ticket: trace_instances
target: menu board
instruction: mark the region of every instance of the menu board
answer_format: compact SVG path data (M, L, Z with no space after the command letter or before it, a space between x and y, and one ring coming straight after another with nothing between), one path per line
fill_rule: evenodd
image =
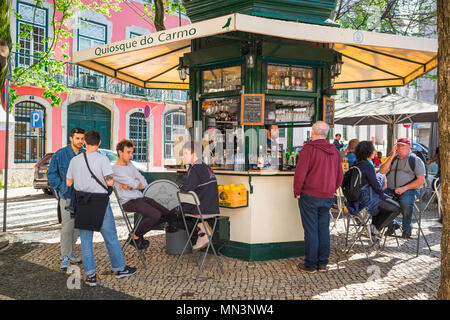
M264 125L264 120L265 94L241 94L241 125Z
M335 100L327 97L324 97L323 100L323 121L325 121L330 127L334 127L334 116L335 104Z
M185 119L186 128L192 128L193 126L193 115L192 104L192 100L189 100L185 105L185 113L186 121Z

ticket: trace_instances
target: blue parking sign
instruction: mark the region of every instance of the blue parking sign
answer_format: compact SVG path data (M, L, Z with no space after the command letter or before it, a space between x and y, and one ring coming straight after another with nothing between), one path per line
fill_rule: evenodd
M35 111L31 112L31 118L30 120L31 124L31 128L42 128L43 126L43 111L39 110L41 111Z

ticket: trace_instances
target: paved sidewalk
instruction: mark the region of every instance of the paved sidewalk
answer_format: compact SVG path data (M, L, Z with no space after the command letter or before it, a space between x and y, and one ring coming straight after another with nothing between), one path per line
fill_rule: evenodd
M44 192L40 189L34 189L34 187L23 187L19 188L8 188L7 193L8 199L23 197L27 197L40 194L44 194ZM0 189L0 199L3 204L4 194L4 189Z
M55 241L48 241L49 234L42 231L35 233L13 233L16 242L6 249L0 250L0 274L2 279L0 289L0 299L161 299L165 300L202 299L223 299L230 300L263 299L287 300L315 299L358 299L436 299L440 278L440 253L441 225L436 222L437 217L434 212L428 212L423 219L424 230L432 249L431 254L422 238L419 255L416 259L416 239L399 239L399 248L395 239L388 240L386 250L368 260L359 245L346 257L342 252L345 235L343 221L339 221L331 236L332 248L328 273L303 274L296 267L303 259L297 258L260 262L248 262L222 257L225 275L221 277L213 256L209 256L199 282L195 282L197 267L191 254L183 258L181 264L172 275L169 270L175 262L177 257L165 254L165 237L163 231L152 231L147 238L152 242L147 254L147 271L143 268L133 248L127 249L126 260L129 265L138 266L137 275L123 279L115 279L110 273L110 266L107 251L100 235L96 233L94 239L94 251L98 265L99 279L99 287L91 288L81 283L81 289L67 289L68 276L59 270L59 244ZM119 227L118 231L121 241L126 237L125 227ZM40 235L47 241L40 241ZM57 229L52 231L57 236Z

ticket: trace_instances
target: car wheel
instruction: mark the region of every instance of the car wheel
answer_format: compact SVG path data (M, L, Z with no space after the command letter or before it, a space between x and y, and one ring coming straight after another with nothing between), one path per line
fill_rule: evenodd
M50 189L42 189L45 194L49 195L53 195L53 191Z

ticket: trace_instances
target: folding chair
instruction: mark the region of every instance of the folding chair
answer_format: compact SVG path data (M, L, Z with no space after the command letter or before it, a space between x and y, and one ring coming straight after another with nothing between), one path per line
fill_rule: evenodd
M196 277L196 282L200 275L208 253L209 249L211 248L213 252L218 265L221 272L223 274L222 266L215 250L212 240L218 220L221 216L220 214L203 214L200 209L200 202L197 195L194 191L185 192L179 191L177 193L177 197L180 204L180 209L182 213L182 217L185 227L186 232L188 236L186 243L182 252L177 259L176 264L172 267L171 272L173 273L177 267L188 245L192 246L191 239L193 234L196 230L196 227L199 221L203 224L206 234L208 238L209 242L204 255ZM188 214L184 213L182 207L183 203L191 204L196 206L199 213L198 215ZM196 219L194 226L190 234L189 233L185 217L190 217ZM211 234L205 224L205 220L209 219L214 219L214 223Z
M422 236L424 239L429 249L430 253L432 252L431 248L429 244L421 226L422 210L421 211L418 205L420 203L420 199L417 199L414 205L413 215L416 220L418 224L417 240L416 257L418 257L419 253L420 238L420 234L422 234ZM418 213L418 218L416 212L416 210Z
M424 211L426 211L435 198L436 199L438 203L438 213L440 217L441 211L441 187L440 183L438 186L440 179L436 179L433 183L433 187L434 187L430 198L423 210Z
M346 233L345 248L345 252L347 255L354 246L358 240L363 248L368 259L369 257L368 250L372 249L375 243L372 240L371 235L370 237L371 232L370 228L371 216L366 210L363 210L358 213L361 220L355 215L349 213L347 214ZM367 249L363 242L362 237L363 239L364 232L367 232L369 240L369 245ZM354 230L354 233L349 246L348 244L348 239L351 226Z
M413 211L413 216L416 221L418 225L417 239L416 256L417 258L419 253L420 238L420 234L421 234L425 241L431 253L431 251L432 251L430 246L425 235L421 226L421 222L422 212L424 210L420 210L418 204L419 203L421 202L420 197L415 201ZM403 237L395 234L388 237L391 237L396 238L397 242L398 247L399 245L398 239ZM383 233L384 238L384 242L382 248L384 248L387 237L388 236L384 236L385 230L387 228L383 228L382 235ZM418 216L417 217L416 211L418 212ZM394 220L393 218L392 221Z
M118 201L119 207L121 211L127 227L129 235L128 238L122 247L122 251L125 252L131 242L132 241L140 259L145 269L146 269L146 265L144 260L145 254L145 249L138 249L136 242L134 238L135 233L143 219L143 216L135 212L129 212L125 211L120 201L119 194L114 186L114 192L116 197ZM134 225L131 222L129 216L134 215L135 218Z
M335 195L336 197L336 202L337 212L337 216L335 217L334 218L333 212L335 212L332 207L332 209L330 209L330 218L333 222L333 226L331 228L332 231L336 226L337 222L343 213L344 211L345 202L345 198L342 191L341 187L339 187L336 191Z

